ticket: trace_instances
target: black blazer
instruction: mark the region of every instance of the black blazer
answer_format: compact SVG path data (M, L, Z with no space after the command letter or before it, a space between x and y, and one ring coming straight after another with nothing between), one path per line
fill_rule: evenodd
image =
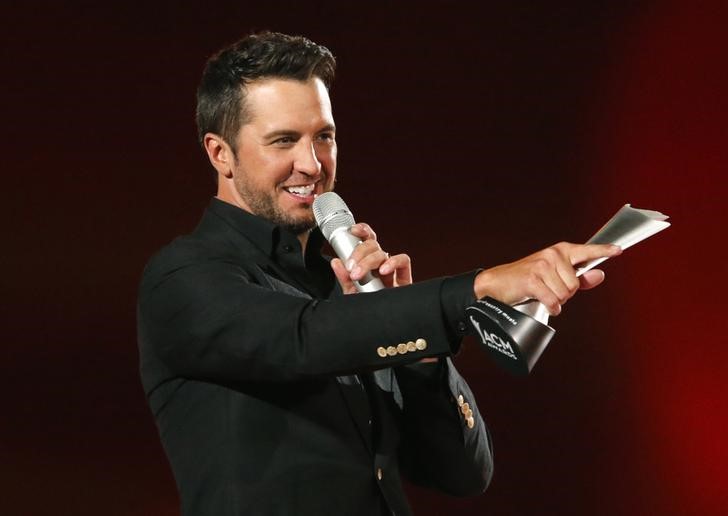
M373 293L315 299L275 255L286 236L265 221L215 199L192 234L175 240L152 259L144 272L139 294L138 325L142 381L178 486L183 515L347 515L410 514L399 475L456 496L483 492L493 472L489 436L470 390L447 357L464 329L464 308L472 299L472 274ZM424 357L444 357L437 363L415 363Z

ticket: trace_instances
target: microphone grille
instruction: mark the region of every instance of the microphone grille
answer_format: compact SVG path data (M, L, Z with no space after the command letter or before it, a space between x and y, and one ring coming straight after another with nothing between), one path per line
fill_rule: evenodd
M313 212L317 223L326 239L329 240L334 231L342 227L348 228L355 224L354 218L346 204L339 195L333 192L327 192L316 197L313 204Z

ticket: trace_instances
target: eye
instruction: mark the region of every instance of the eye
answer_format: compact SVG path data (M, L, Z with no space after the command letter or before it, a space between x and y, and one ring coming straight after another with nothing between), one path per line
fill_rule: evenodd
M271 142L273 145L281 147L287 147L295 144L296 143L296 139L294 137L290 136L282 136L278 138L277 138Z
M334 133L330 132L323 132L325 133L320 133L317 137L318 140L324 142L333 142L335 138Z

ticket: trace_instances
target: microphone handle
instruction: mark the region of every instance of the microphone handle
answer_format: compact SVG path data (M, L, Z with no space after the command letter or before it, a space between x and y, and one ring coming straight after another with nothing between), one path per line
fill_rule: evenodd
M356 247L362 243L360 239L349 232L349 228L345 227L340 227L331 234L330 243L339 258L345 263L349 258ZM358 292L372 292L383 289L384 285L380 279L368 272L363 278L358 281L353 281Z

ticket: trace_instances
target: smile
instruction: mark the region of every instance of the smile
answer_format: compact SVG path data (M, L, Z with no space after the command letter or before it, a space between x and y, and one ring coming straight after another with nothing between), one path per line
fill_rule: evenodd
M310 196L313 192L315 188L315 183L310 185L306 185L283 187L286 191L294 195L302 197L306 197Z

